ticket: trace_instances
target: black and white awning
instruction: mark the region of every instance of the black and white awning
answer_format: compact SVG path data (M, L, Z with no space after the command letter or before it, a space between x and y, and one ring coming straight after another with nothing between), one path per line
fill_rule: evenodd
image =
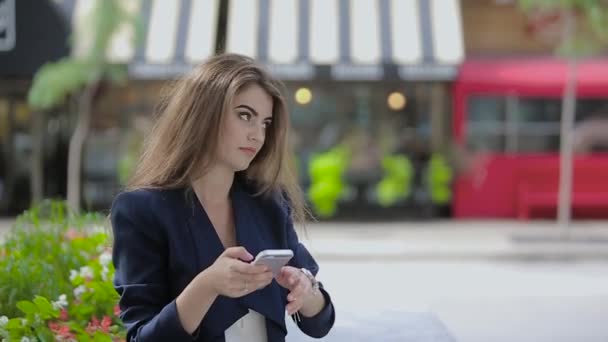
M460 0L230 0L227 22L226 51L248 55L267 65L279 77L285 80L335 79L340 80L371 80L392 79L415 80L452 80L456 74L456 69L464 57L460 4ZM125 27L114 38L108 55L119 63L128 63L132 77L161 79L187 72L191 67L214 53L220 0L125 0L125 5L134 13L140 12L145 29L144 43L135 48L129 43L132 32ZM58 0L70 12L77 30L94 0ZM85 46L81 44L75 49L76 53Z

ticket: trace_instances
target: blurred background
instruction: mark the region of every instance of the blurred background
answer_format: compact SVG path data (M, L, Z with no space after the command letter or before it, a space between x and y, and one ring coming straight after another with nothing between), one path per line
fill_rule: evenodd
M338 308L345 308L337 330L328 340L356 340L360 319L383 332L400 326L403 335L386 335L385 341L607 341L608 333L602 318L608 313L608 232L605 219L608 215L608 8L606 1L455 0L0 0L0 212L8 228L20 213L47 198L67 199L72 208L108 213L113 197L121 190L135 165L141 143L153 122L162 90L207 57L226 51L253 57L284 82L292 123L293 160L308 201L320 222L309 225L309 246L321 262L322 275L334 289ZM390 293L365 302L360 295L378 285Z

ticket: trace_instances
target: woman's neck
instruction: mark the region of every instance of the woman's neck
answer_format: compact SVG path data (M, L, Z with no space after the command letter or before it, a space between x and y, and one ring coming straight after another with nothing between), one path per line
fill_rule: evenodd
M205 175L197 179L192 182L192 187L198 198L205 204L212 205L224 203L225 201L229 199L229 193L234 180L234 172L218 167L214 167L208 171Z

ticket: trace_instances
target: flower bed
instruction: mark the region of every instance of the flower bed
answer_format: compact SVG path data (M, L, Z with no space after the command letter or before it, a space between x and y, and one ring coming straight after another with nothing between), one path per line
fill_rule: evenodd
M106 218L98 214L72 215L61 202L46 202L40 206L27 211L20 216L0 248L0 266L3 271L0 275L0 340L13 341L124 341L125 333L118 317L118 296L112 285L114 270L111 260L109 229L103 226L107 223Z

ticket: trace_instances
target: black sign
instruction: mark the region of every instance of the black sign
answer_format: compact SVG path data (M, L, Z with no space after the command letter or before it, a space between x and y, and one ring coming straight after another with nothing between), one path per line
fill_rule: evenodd
M15 0L0 0L0 51L8 51L12 50L15 46L16 38L15 15Z
M54 61L69 54L68 38L70 31L70 21L53 0L0 0L0 77L30 78L45 62Z

